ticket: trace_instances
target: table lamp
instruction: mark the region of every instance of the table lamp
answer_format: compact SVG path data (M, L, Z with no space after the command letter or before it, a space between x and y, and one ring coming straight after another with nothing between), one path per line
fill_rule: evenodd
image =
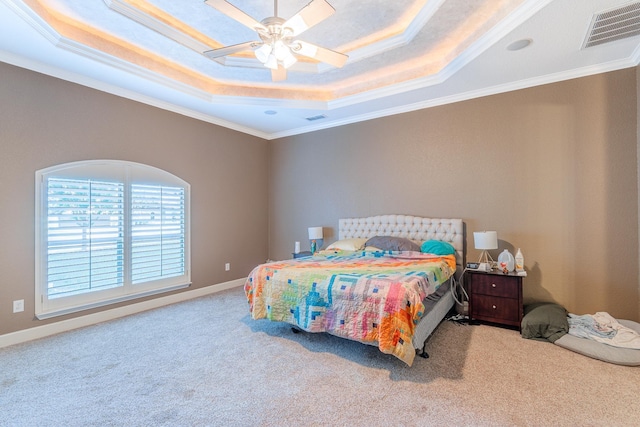
M478 263L488 263L490 268L493 266L494 262L488 251L498 249L497 231L483 231L481 232L474 232L474 245L475 249L481 250L480 257Z
M323 243L323 227L309 227L308 232L310 243L311 253L314 254L317 250L321 248Z

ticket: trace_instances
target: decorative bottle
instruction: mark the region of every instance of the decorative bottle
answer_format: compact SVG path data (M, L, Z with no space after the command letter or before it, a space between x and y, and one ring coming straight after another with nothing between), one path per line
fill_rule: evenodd
M317 245L316 240L312 240L310 245L311 253L314 254L316 253Z
M515 256L515 260L516 272L520 272L524 271L524 257L519 247Z

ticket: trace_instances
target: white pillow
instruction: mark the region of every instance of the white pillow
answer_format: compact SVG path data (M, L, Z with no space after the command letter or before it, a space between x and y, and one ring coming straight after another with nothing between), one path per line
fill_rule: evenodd
M327 250L332 250L332 249L336 250L355 251L362 250L367 240L366 238L353 238L347 239L339 240L331 244L327 248Z

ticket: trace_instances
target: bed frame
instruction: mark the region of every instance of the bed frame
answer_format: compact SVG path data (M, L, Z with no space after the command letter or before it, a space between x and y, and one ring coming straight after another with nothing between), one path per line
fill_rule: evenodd
M339 219L339 226L338 239L357 238L367 238L377 236L396 236L418 241L423 241L432 239L450 242L456 250L456 271L455 278L459 281L466 261L466 244L464 224L462 219L430 218L406 215L380 215L368 217ZM449 311L453 308L455 302L451 289L441 297L429 312L418 323L413 340L413 345L419 355L425 358L429 357L425 349L427 340Z

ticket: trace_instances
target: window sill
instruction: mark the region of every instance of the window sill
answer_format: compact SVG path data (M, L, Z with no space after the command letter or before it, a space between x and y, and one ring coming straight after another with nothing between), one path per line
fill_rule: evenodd
M77 312L105 306L158 294L177 290L186 288L190 286L191 282L188 283L180 284L157 289L150 290L133 294L126 295L86 304L38 313L37 312L35 317L39 320L44 320Z

